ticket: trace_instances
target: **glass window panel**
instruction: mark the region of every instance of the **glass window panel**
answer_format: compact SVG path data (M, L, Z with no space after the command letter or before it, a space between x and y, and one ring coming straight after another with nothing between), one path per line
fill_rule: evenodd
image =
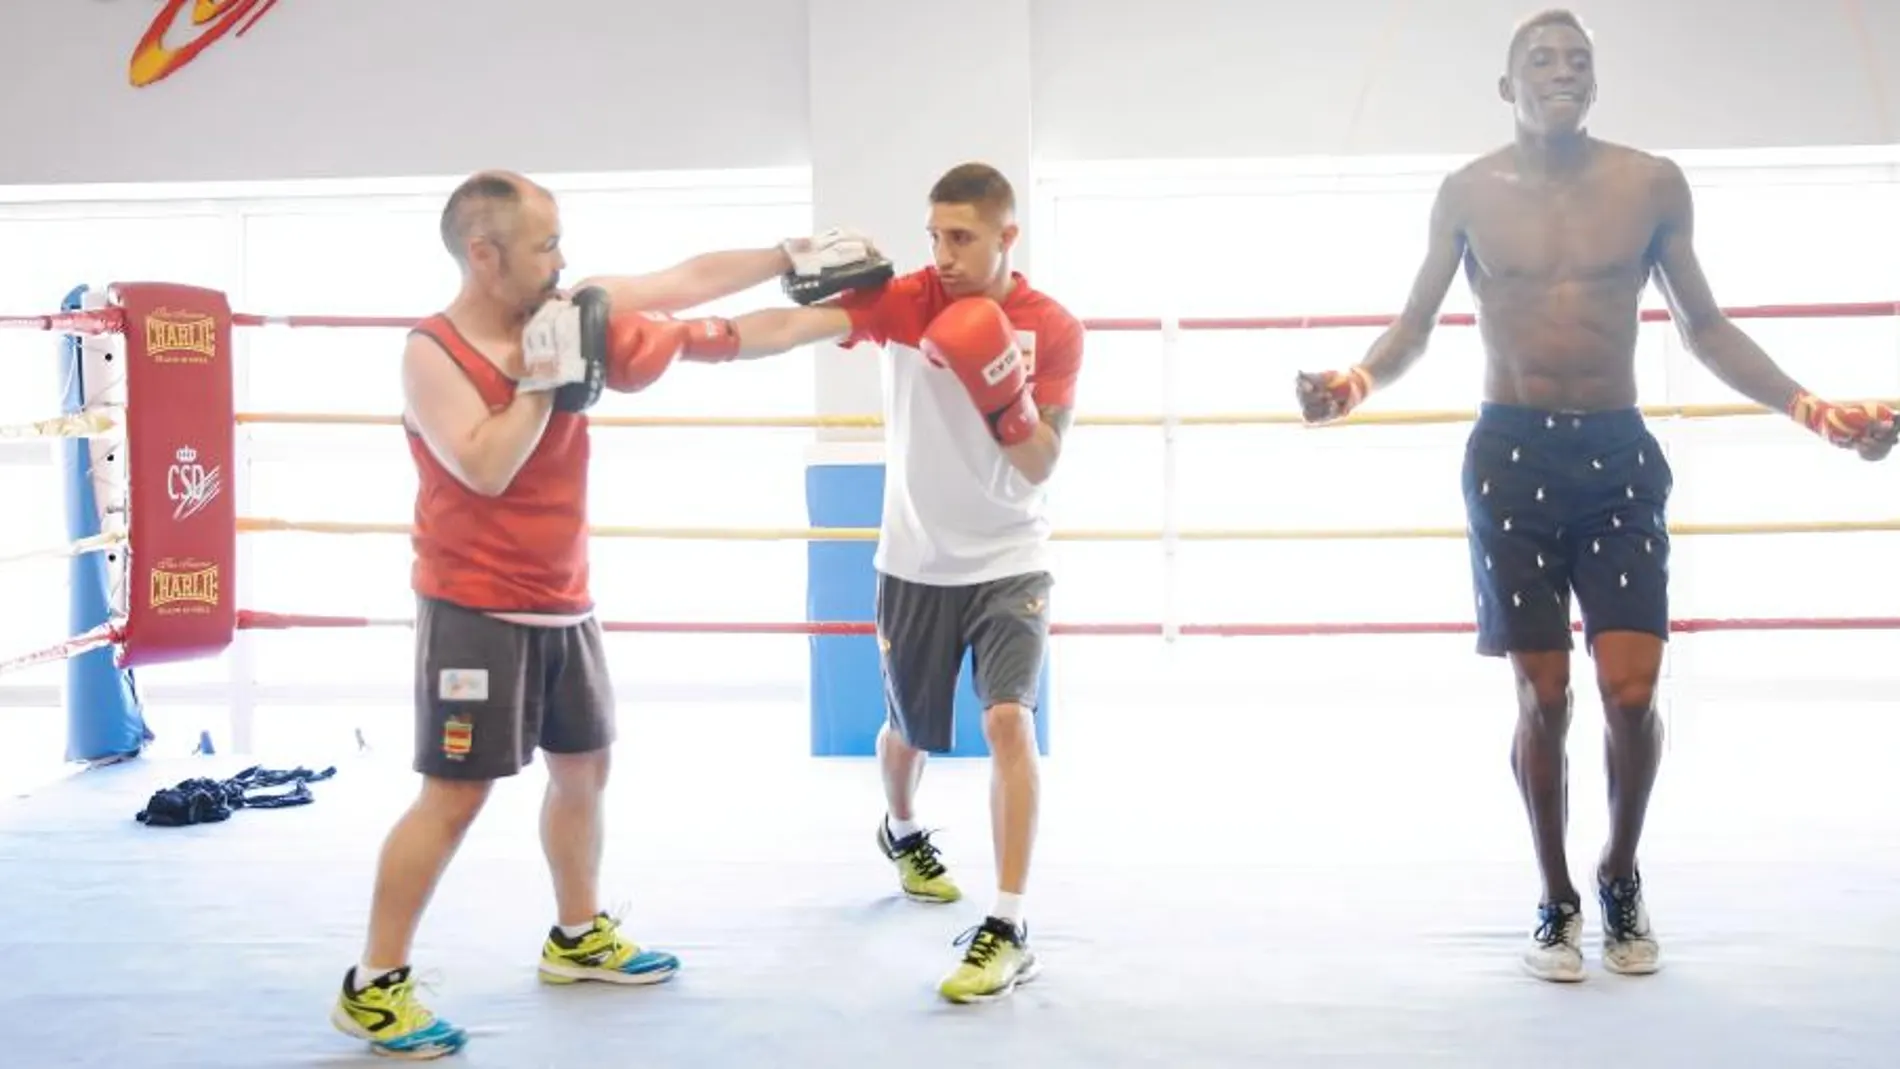
M625 526L804 527L803 470L808 430L596 428L590 492L591 519L595 524ZM452 264L439 246L435 206L370 205L357 209L254 213L246 218L247 286L258 308L302 313L423 314L441 305L457 285ZM803 616L804 544L607 538L593 544L594 590L604 618L630 620L797 620ZM566 279L653 271L708 250L765 247L809 227L809 206L801 196L747 204L710 191L646 192L579 192L562 196ZM413 511L415 473L399 428L256 427L249 513L262 516L407 524ZM409 585L410 547L405 536L251 535L250 597L257 607L292 613L410 617L414 607ZM257 330L247 351L252 410L393 415L400 409L400 330ZM812 356L804 353L738 366L680 366L656 387L634 396L609 395L594 412L603 416L809 413L814 390ZM337 665L347 665L351 683L405 686L414 670L411 633L385 629L257 635L254 646L258 682L272 689L336 682ZM632 654L614 667L626 687L747 677L803 681L805 649L796 639L761 643L760 656L736 659L720 638L630 636ZM732 313L783 301L773 281L705 307L700 313ZM315 716L312 729L331 739L342 722ZM283 739L297 720L276 716L269 733Z
M1206 183L1158 161L1137 188L1126 170L1094 184L1081 172L1063 178L1038 220L1037 282L1084 317L1272 317L1393 312L1402 304L1422 254L1437 175L1417 174L1376 182L1277 177ZM1186 541L1167 559L1159 546L1126 543L1060 546L1063 619L1155 619L1165 604L1187 621L1471 620L1468 558L1461 537L1413 541ZM1175 522L1182 528L1463 528L1459 475L1468 423L1442 425L1316 429L1294 426L1180 427L1175 434ZM1728 306L1893 300L1900 291L1900 260L1890 244L1859 235L1900 232L1900 183L1891 172L1819 166L1690 170L1698 201L1697 246L1719 300ZM1672 517L1677 524L1900 518L1900 491L1885 470L1828 447L1778 414L1654 424L1678 477ZM1181 414L1293 414L1293 373L1342 367L1362 358L1377 329L1191 330L1176 336L1170 383L1159 332L1093 332L1079 404L1083 415L1160 413L1170 390ZM1679 617L1888 615L1891 534L1684 535L1677 540L1673 595ZM1173 679L1233 678L1238 686L1380 664L1395 676L1488 679L1465 634L1438 638L1278 639L1176 646ZM1900 320L1882 318L1751 318L1737 321L1794 377L1830 398L1900 397ZM1161 526L1164 460L1159 429L1091 428L1075 435L1054 504L1060 526ZM1484 357L1474 329L1448 325L1435 334L1429 354L1366 411L1472 411L1481 395ZM1646 404L1746 403L1688 354L1672 323L1645 324L1639 341L1638 386ZM1867 640L1858 632L1705 635L1699 657L1672 646L1671 670L1712 674L1761 672L1760 661L1731 665L1728 651L1773 648L1784 666L1806 656L1832 664ZM1080 638L1060 645L1071 686L1102 676L1131 681L1161 665L1131 644ZM1446 312L1471 311L1471 292L1461 277L1448 294Z
M8 314L44 314L56 311L67 292L79 285L102 286L119 281L158 279L227 290L235 280L230 223L221 216L172 209L160 215L116 214L90 218L0 217L0 247L9 253L0 259L0 310ZM0 391L0 424L48 418L60 412L61 367L60 343L54 334L0 331L0 356L8 370L8 388Z

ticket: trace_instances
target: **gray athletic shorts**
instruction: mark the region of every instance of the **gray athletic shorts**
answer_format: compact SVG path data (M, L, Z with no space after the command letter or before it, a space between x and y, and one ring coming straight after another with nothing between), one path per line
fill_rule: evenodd
M971 585L935 587L878 574L876 624L889 723L911 747L941 754L952 749L955 723L955 697L965 651L971 654L975 692L984 710L1001 703L1018 703L1034 710L1049 635L1048 602L1053 578L1043 571Z
M416 725L414 769L423 775L460 780L491 780L512 776L531 763L537 747L551 753L587 753L606 748L616 740L615 703L598 623L591 619L573 626L546 627L515 624L435 599L419 598L416 622Z

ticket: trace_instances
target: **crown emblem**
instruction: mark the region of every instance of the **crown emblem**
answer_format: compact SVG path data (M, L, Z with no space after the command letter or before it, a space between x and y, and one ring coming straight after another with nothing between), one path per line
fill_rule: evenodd
M198 455L196 449L187 445L178 449L175 455L177 462L184 464L194 463L197 459Z

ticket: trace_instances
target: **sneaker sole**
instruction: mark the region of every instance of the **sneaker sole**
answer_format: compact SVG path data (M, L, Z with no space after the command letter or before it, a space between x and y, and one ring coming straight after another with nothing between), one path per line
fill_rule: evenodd
M1014 993L1016 989L1035 980L1041 971L1040 960L1032 959L1030 963L1017 973L1007 985L995 992L957 997L943 994L944 1000L957 1004L981 1004L999 1001L1007 998Z
M1537 968L1528 962L1520 962L1523 971L1532 978L1553 983L1579 983L1584 981L1587 975L1580 966L1574 971L1555 971Z
M460 1051L460 1047L441 1046L425 1047L410 1051L400 1051L386 1048L339 1007L332 1010L331 1023L339 1032L369 1044L371 1052L377 1056L394 1060L408 1060L417 1061L434 1060L450 1056Z
M1661 964L1657 961L1653 961L1631 965L1619 964L1606 955L1601 962L1606 971L1619 975L1630 976L1641 976L1652 975L1659 971Z
M677 968L658 969L640 973L627 973L616 970L600 969L583 966L571 966L543 963L538 968L538 975L543 982L554 984L568 984L584 982L601 982L626 986L638 986L658 984L671 979L679 973Z

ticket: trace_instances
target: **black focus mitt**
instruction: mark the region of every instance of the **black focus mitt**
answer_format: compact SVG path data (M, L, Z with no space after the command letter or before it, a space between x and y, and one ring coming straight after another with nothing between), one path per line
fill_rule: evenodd
M570 307L561 312L574 318L572 332L576 343L580 364L578 377L561 385L555 392L554 406L557 411L573 413L586 412L600 399L606 381L607 329L611 308L611 301L606 291L599 287L587 287L572 294Z
M795 303L806 306L821 302L846 291L879 287L890 281L896 273L893 264L879 253L868 239L850 230L833 229L813 237L793 239L782 244L793 267L781 277L782 290Z

